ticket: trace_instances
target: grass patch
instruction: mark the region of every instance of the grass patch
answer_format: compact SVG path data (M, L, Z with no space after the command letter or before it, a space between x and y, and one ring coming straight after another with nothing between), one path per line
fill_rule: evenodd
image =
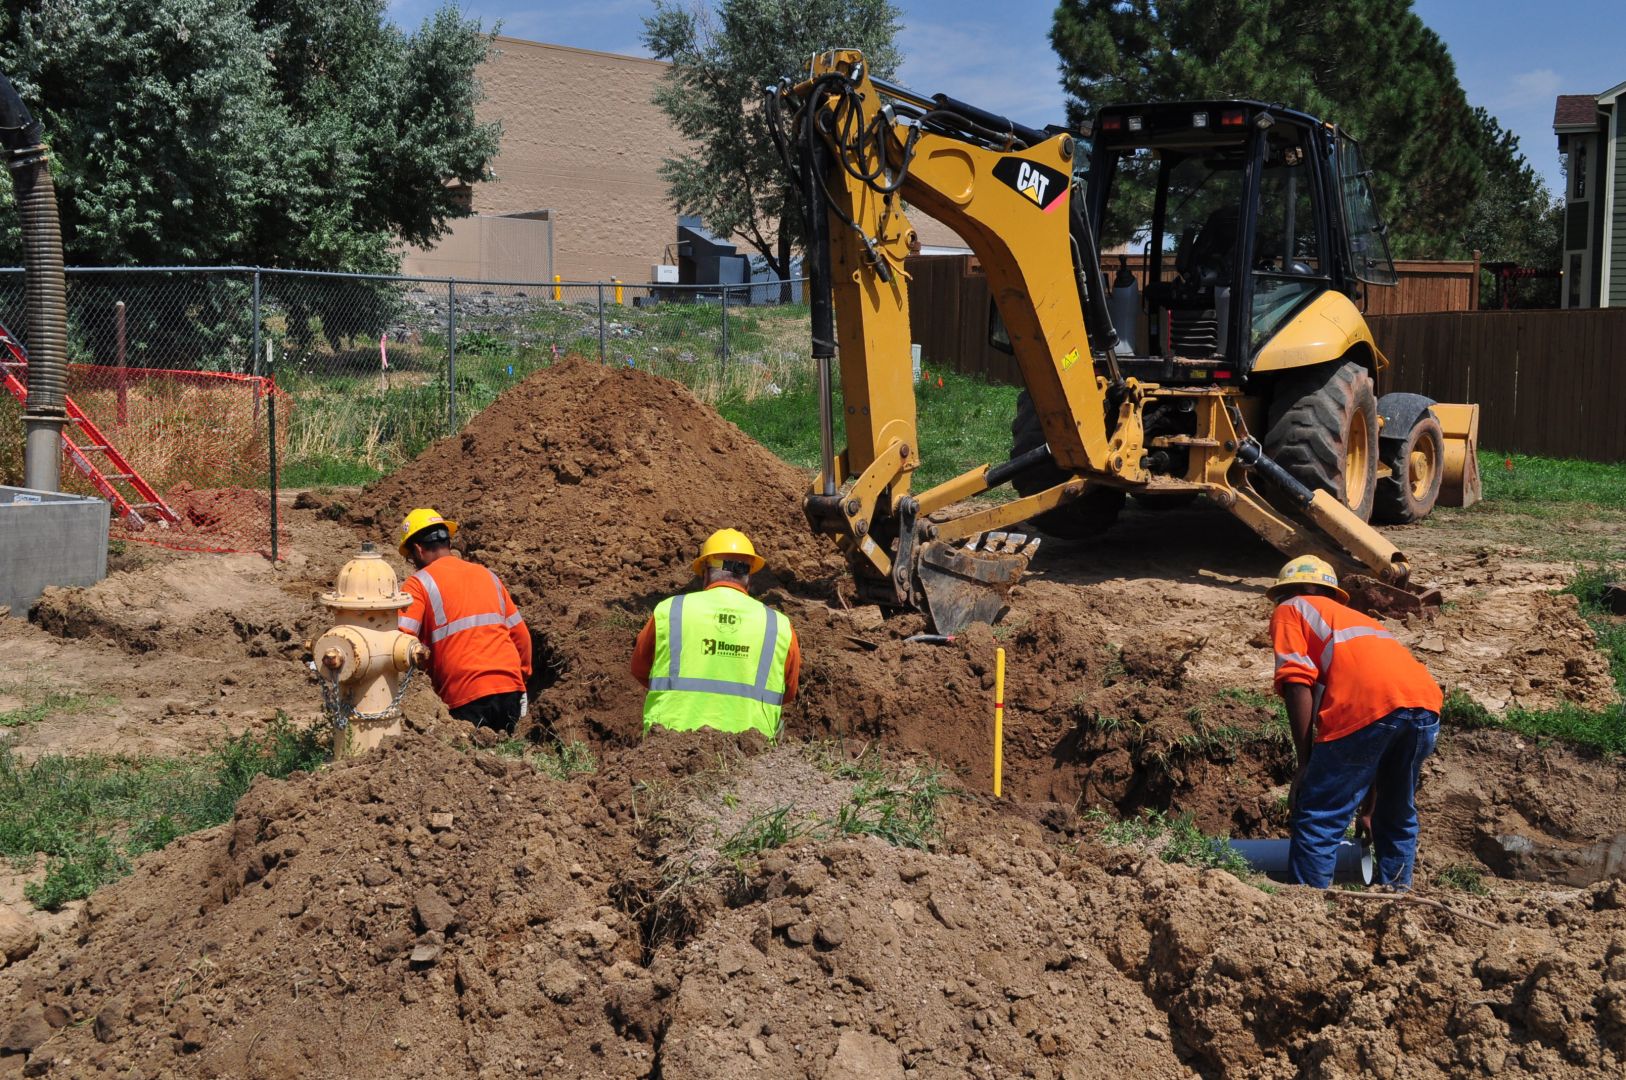
M102 695L91 695L75 691L71 692L49 691L37 698L25 688L12 687L13 690L21 689L25 698L33 698L22 705L0 713L0 729L21 727L38 723L51 716L62 715L76 715L113 704L116 699Z
M1516 706L1497 715L1476 702L1459 688L1454 688L1445 696L1441 721L1467 728L1490 728L1511 731L1542 741L1559 740L1608 755L1626 753L1626 704L1615 704L1596 710L1569 701L1549 709L1528 709ZM1624 571L1618 566L1602 565L1580 571L1562 591L1578 598L1580 612L1594 632L1599 649L1606 654L1618 693L1626 699L1626 621L1615 615L1603 604L1604 591L1610 582L1621 580Z
M791 819L794 806L785 805L754 815L740 828L723 840L718 849L720 856L742 871L747 861L766 851L781 847L811 830L813 823L805 820L799 821Z
M1613 509L1626 509L1626 463L1602 463L1570 459L1558 459L1480 450L1479 460L1485 503L1503 509L1524 512L1543 509L1556 504L1584 504Z
M494 745L492 751L500 756L525 760L538 770L557 780L567 780L574 776L594 773L597 767L596 758L589 746L581 741L562 742L557 740L538 746L524 739L512 738Z
M1476 895L1487 895L1491 892L1484 880L1484 876L1481 870L1469 864L1452 864L1436 875L1434 882L1437 886Z
M245 733L202 755L183 759L148 759L98 756L45 756L28 765L17 760L8 746L0 746L0 854L25 865L41 853L47 857L45 878L26 887L27 896L36 906L53 910L127 874L136 856L162 848L181 835L228 821L240 799L257 776L285 777L297 771L309 771L328 759L324 724L298 730L281 717L263 733Z
M1098 827L1100 842L1113 847L1134 847L1156 855L1166 862L1176 862L1200 868L1224 870L1243 880L1250 880L1253 875L1249 864L1229 844L1229 834L1208 835L1201 831L1190 814L1171 816L1162 811L1143 810L1134 818L1115 820L1097 807L1085 813L1086 821Z
M1007 460L1011 446L1010 426L1016 410L1017 389L958 374L933 372L929 383L924 379L916 386L917 424L923 463L911 483L917 493L982 464ZM783 459L806 469L817 469L820 450L817 384L812 366L805 363L779 380L781 392L777 397L724 398L715 403L722 414ZM834 407L838 419L843 412L843 398L837 389ZM837 446L845 441L838 420Z

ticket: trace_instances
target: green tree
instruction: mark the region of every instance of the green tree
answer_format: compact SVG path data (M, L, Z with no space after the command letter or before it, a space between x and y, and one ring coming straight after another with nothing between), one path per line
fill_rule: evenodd
M1474 120L1444 44L1411 9L1411 0L1329 0L1321 5L1285 0L1060 0L1050 37L1058 55L1074 121L1090 116L1103 105L1136 101L1243 97L1283 103L1335 122L1361 140L1398 257L1441 257L1460 253L1484 175Z
M1518 137L1506 131L1484 108L1475 108L1474 115L1478 130L1478 152L1486 170L1485 183L1473 204L1466 236L1467 247L1480 252L1485 262L1510 262L1519 266L1552 271L1559 269L1562 253L1563 207L1520 151ZM1557 307L1559 299L1558 278L1540 278L1518 282L1515 299L1519 307ZM1480 291L1483 306L1496 304L1496 284L1487 271Z
M673 62L654 99L695 149L662 162L661 170L672 204L681 213L699 214L716 235L745 237L782 279L788 279L793 251L803 243L801 218L771 138L759 114L763 89L783 76L803 73L813 52L834 47L860 48L876 76L891 76L900 60L894 39L899 27L899 11L887 0L720 0L715 10L691 8L673 0L656 0L654 14L645 19L644 42L654 55Z
M378 271L398 267L400 242L427 243L443 233L448 219L468 212L446 182L478 183L497 147L498 129L475 121L476 71L491 39L449 6L406 35L387 22L385 0L8 0L0 5L0 61L40 119L53 154L68 261L80 264L256 264ZM19 245L13 216L6 214L5 257L15 260Z

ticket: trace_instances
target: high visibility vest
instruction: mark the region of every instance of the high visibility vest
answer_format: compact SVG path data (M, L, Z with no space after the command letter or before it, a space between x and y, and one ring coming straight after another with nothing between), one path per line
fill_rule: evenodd
M788 618L734 588L715 588L668 598L658 605L653 615L655 647L643 717L646 732L654 726L681 731L709 728L726 732L760 731L771 741L780 735L787 658L793 633Z
M483 566L449 555L413 573L403 587L414 602L398 616L398 629L420 638L430 649L430 673L435 690L450 709L488 695L524 691L531 664L529 632L497 574Z
M1318 743L1346 736L1404 707L1440 712L1443 692L1430 674L1389 631L1370 618L1328 597L1297 595L1278 604L1272 614L1271 628L1275 655L1275 684L1278 692L1284 683L1307 684L1322 691L1315 736Z

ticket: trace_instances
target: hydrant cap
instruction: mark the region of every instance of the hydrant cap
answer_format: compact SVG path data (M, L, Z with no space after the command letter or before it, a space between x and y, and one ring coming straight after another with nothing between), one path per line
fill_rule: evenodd
M410 605L412 598L400 590L396 574L392 566L369 544L354 558L345 564L337 577L335 590L321 595L321 602L330 609L357 611L400 610Z

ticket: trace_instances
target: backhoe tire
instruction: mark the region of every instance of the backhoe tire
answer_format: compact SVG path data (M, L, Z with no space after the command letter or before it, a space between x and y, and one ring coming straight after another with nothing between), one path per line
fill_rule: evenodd
M1391 475L1378 481L1375 494L1374 519L1383 523L1408 524L1426 517L1435 505L1441 488L1444 457L1444 439L1440 424L1432 415L1424 413L1404 438L1380 439L1380 460L1391 469Z
M1118 490L1097 488L1070 502L1030 518L1034 528L1057 539L1078 540L1093 538L1111 527L1124 503L1124 493ZM1012 424L1013 444L1011 454L1013 458L1044 444L1046 440L1030 395L1025 390L1019 395L1016 414ZM1020 496L1032 495L1067 481L1071 475L1048 461L1013 478L1011 484Z
M1285 375L1277 385L1270 405L1267 429L1263 444L1265 453L1307 487L1329 491L1364 521L1371 519L1377 483L1378 421L1375 390L1370 374L1357 362L1345 361L1318 365Z

